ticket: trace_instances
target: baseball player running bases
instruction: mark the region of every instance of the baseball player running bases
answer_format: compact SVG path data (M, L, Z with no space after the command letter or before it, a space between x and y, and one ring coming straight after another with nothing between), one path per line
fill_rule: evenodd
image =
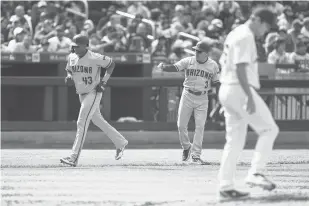
M88 128L90 120L104 132L113 142L116 148L116 154L115 159L117 160L122 157L125 147L129 142L114 128L102 117L99 107L104 89L104 88L114 69L115 64L111 58L88 50L89 41L88 37L81 35L76 35L73 39L72 48L73 52L68 56L68 60L66 68L67 76L65 79L66 83L74 81L75 86L81 105L77 122L77 132L71 155L60 159L62 163L72 166L77 166ZM101 68L105 68L106 72L103 78L100 77L101 72Z
M224 50L220 60L221 67L222 67L220 80L221 84L219 92L219 99L224 110L226 129L226 142L222 156L220 168L218 176L219 180L219 190L218 194L219 200L232 200L249 196L249 193L240 191L234 188L234 177L237 161L245 144L247 128L249 124L259 136L249 171L245 180L250 186L258 186L270 191L275 188L275 184L265 177L263 170L273 147L274 142L279 132L278 126L276 124L269 109L263 100L256 91L260 86L257 61L257 51L255 41L255 37L262 37L271 27L275 23L276 15L270 10L259 6L252 14L248 21L232 30L228 35L224 44Z
M208 92L211 88L211 82L219 82L218 76L219 74L219 69L216 62L208 57L208 54L211 48L210 45L205 42L198 42L196 46L192 48L195 50L195 56L185 58L173 64L169 65L159 64L158 68L164 71L170 72L183 71L185 72L185 79L183 84L184 88L182 93L178 110L178 118L177 123L179 135L179 139L183 150L182 160L187 162L192 156L192 162L203 165L208 164L200 158L202 151L202 145L204 132L204 128L207 117L208 103ZM194 113L195 125L195 133L192 145L190 141L187 128L192 112Z

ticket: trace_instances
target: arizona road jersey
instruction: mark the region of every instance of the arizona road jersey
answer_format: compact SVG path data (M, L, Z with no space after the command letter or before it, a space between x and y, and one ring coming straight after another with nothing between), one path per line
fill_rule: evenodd
M100 75L102 66L104 68L105 68L109 67L112 62L112 60L110 57L102 55L101 54L90 51L89 51L81 58L79 58L77 54L73 53L72 53L68 56L68 60L66 68L66 70L71 71L75 85L77 94L83 94L88 93L94 90L97 85L100 81Z
M233 30L228 34L224 43L224 49L219 62L221 66L221 70L220 81L223 84L240 84L236 72L236 65L242 63L247 63L246 74L247 72L248 83L255 88L259 90L260 86L257 59L258 58L254 35L247 25L240 25Z
M206 62L201 64L196 61L196 57L194 56L190 56L192 57L187 57L175 63L174 65L178 71L186 70L185 71L185 79L183 85L186 88L190 89L194 91L207 91L211 89L211 81L214 82L218 82L219 80L219 68L217 63L213 60L209 58Z

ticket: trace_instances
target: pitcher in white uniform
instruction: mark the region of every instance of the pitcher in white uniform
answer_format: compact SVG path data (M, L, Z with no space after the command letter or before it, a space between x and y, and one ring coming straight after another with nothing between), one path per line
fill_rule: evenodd
M219 82L219 68L216 62L207 56L212 46L205 42L198 42L194 48L195 52L195 56L187 57L171 65L158 64L158 68L168 72L183 71L185 72L185 79L183 85L184 87L180 101L178 112L178 118L177 123L180 141L183 151L182 160L187 162L192 156L192 162L203 165L208 164L200 158L202 151L202 145L205 125L207 117L208 103L208 92L211 88L211 82L215 83ZM195 133L192 145L190 141L187 128L192 112L194 112L195 126Z
M104 88L114 69L115 64L111 58L88 50L89 41L88 37L81 35L76 35L73 39L72 48L74 51L68 56L68 60L66 68L67 73L66 82L74 81L75 87L81 103L81 106L77 122L77 130L75 142L74 142L71 156L59 159L63 163L73 166L77 165L86 136L90 120L104 132L113 142L116 148L116 154L115 159L117 160L122 157L124 149L128 142L119 132L106 121L101 114L99 106L101 101L102 95ZM101 81L100 75L102 67L106 69L106 72Z
M258 186L269 191L275 189L275 184L268 180L263 173L267 159L272 151L273 145L279 131L277 124L275 122L269 109L263 100L256 91L260 88L260 84L257 61L257 51L255 41L255 37L262 37L271 27L275 22L276 16L270 9L259 7L252 14L249 20L245 23L237 27L228 34L224 44L224 49L220 61L222 70L220 79L221 85L219 92L219 99L224 110L226 129L226 142L223 153L219 173L219 190L218 194L219 200L226 200L247 197L249 193L236 190L234 186L234 178L237 161L244 147L248 124L252 127L259 136L251 166L246 179L246 183L252 186Z

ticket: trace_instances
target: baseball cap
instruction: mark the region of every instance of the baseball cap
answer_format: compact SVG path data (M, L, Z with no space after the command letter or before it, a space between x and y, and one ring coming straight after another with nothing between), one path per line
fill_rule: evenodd
M219 28L223 28L223 24L222 20L218 19L213 19L211 22L211 24Z
M180 4L176 5L175 10L176 11L184 11L184 6L182 5L178 5Z
M46 7L47 5L48 4L44 1L40 1L37 6L39 7L37 8Z
M88 37L84 35L78 34L79 35L75 35L73 38L73 42L72 40L71 46L77 46L82 45L87 46L89 45L89 41Z
M207 42L203 41L201 41L197 43L196 46L192 47L193 49L201 52L206 52L206 53L210 51L210 49L211 45Z
M18 27L14 29L13 34L15 36L23 32L25 30L23 28L19 27Z

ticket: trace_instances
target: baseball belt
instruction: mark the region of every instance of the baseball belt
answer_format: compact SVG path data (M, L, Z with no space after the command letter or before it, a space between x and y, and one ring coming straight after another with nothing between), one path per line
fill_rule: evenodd
M193 91L189 89L187 91L190 93L195 95L198 96L205 94L207 94L207 91Z

